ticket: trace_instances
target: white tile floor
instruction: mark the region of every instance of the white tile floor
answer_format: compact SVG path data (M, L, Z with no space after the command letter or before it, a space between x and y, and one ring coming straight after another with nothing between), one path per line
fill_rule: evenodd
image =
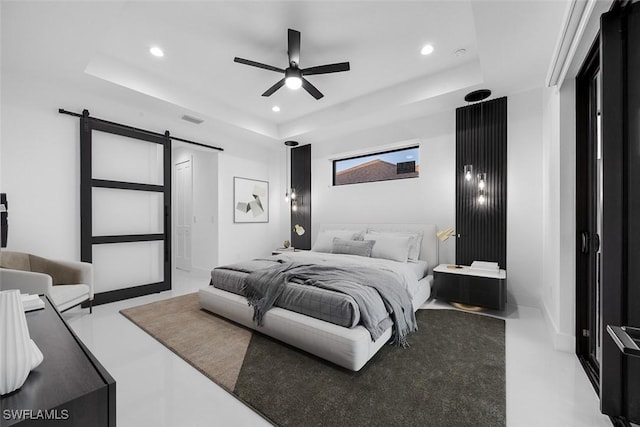
M207 285L207 277L176 271L173 278L174 290L96 307L90 316L87 310L73 309L63 315L79 336L115 379L117 384L117 426L122 427L151 425L158 426L251 426L271 425L118 313L118 310L195 291ZM506 320L507 425L511 427L526 426L611 426L609 419L598 412L599 401L574 354L553 351L540 310L532 308L519 307L510 309ZM427 303L427 308L452 308L437 302Z

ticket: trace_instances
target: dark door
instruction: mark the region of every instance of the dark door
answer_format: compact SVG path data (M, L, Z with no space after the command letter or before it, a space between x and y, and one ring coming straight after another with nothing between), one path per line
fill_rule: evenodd
M171 142L168 132L163 135L91 117L86 109L80 121L80 160L81 261L92 263L94 268L94 304L102 304L171 289Z
M601 21L601 41L602 113L604 186L602 280L602 321L605 326L618 326L640 327L640 3L628 4L624 7L619 7L603 15ZM623 354L609 334L603 336L603 347L600 379L602 411L606 414L640 424L640 358Z
M601 319L601 261L602 249L600 243L602 232L602 182L603 178L601 132L601 82L599 44L599 39L596 39L576 79L576 116L577 120L576 137L576 314L576 353L595 389L599 392L599 378L601 359L602 324Z

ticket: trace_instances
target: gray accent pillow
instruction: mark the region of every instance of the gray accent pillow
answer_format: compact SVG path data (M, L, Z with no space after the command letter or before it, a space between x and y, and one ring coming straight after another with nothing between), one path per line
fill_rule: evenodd
M316 240L311 250L315 252L321 252L332 253L333 239L337 237L342 239L351 240L363 240L364 230L325 230L318 233Z
M366 257L370 257L372 249L376 241L370 240L349 240L336 237L333 240L332 253L339 254L345 254L356 255Z

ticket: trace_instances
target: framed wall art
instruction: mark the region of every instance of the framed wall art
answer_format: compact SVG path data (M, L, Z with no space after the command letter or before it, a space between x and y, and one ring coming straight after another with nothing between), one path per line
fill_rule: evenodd
M239 177L234 177L234 223L269 223L269 182L263 181Z

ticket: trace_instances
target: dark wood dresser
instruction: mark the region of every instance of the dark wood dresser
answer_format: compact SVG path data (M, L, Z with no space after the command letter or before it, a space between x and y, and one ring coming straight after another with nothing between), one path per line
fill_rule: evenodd
M22 387L13 393L0 397L0 425L4 427L15 426L25 427L30 426L107 426L112 427L116 425L116 388L115 381L73 332L47 298L42 297L45 301L45 309L25 313L30 334L44 356L43 362L31 372Z

